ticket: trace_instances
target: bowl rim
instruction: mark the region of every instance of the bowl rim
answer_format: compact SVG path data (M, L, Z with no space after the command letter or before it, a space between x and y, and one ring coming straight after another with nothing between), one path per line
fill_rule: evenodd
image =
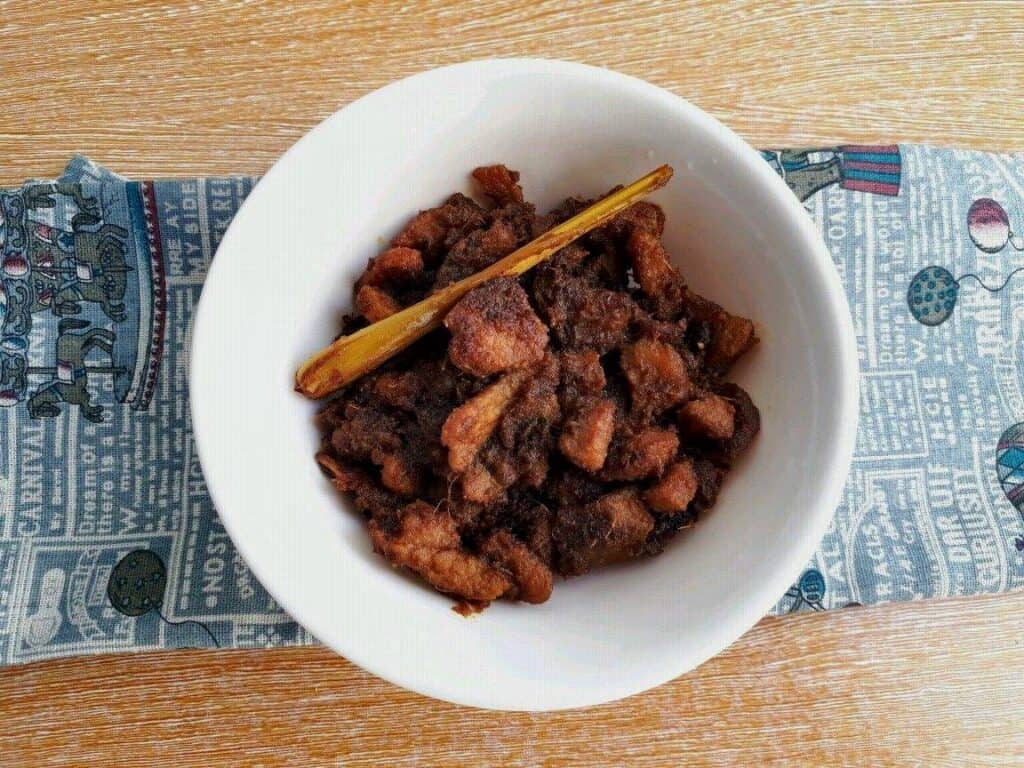
M818 502L805 512L803 525L792 533L790 555L774 569L774 577L752 584L743 605L715 628L716 643L705 654L689 654L659 674L650 674L604 688L598 698L590 694L575 700L539 704L499 691L444 685L424 674L414 681L399 673L387 658L343 637L331 636L325 645L367 671L394 684L444 701L488 709L546 711L595 705L623 698L662 684L698 666L728 647L763 618L804 568L823 537L839 503L852 460L856 434L859 390L855 329L840 278L824 242L803 206L755 149L712 116L676 94L638 78L597 66L544 58L482 58L427 70L385 85L341 107L302 136L270 168L237 211L217 248L227 250L236 238L245 210L270 187L264 183L276 177L295 155L318 140L348 109L390 96L394 92L444 79L454 72L475 71L481 77L527 74L569 75L589 78L593 87L613 86L626 87L640 98L654 100L674 111L678 118L706 134L741 163L753 182L763 185L778 199L803 250L812 256L806 267L816 271L815 280L824 290L829 314L820 321L831 328L835 343L834 361L840 372L835 400L837 414L834 450L820 469L823 480ZM322 617L282 596L241 533L240 514L227 512L220 502L225 496L207 470L213 460L206 454L204 435L212 428L206 423L201 372L217 364L205 354L212 294L229 270L226 257L212 259L193 318L192 344L187 373L195 446L206 485L222 524L243 559L264 588L293 619L317 637L330 634Z

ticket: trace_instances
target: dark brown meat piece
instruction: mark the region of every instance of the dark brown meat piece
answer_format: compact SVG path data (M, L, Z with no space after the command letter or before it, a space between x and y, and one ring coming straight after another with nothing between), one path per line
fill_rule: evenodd
M464 550L454 520L447 512L438 511L422 501L415 501L404 508L396 525L391 530L374 520L369 523L370 536L375 550L389 560L393 565L407 568L419 574L439 590L468 600L489 601L497 599L513 588L512 581L500 570Z
M355 301L357 310L371 323L377 322L403 309L398 301L381 289L371 285L363 285L358 291Z
M589 286L585 280L556 273L547 280L543 280L540 274L535 281L535 298L543 318L551 329L555 338L563 348L589 348L603 354L626 341L636 305L628 295L620 292Z
M726 440L732 436L735 428L735 407L730 401L720 395L711 394L688 402L680 409L679 420L685 434L715 440Z
M562 508L556 512L552 536L558 570L565 576L580 575L597 566L635 557L641 553L648 535L654 527L654 521L640 500L635 490L622 490L607 494L586 506Z
M604 229L613 239L623 239L639 231L648 233L655 238L660 239L664 231L666 219L664 211L658 205L645 201L639 201L628 208L613 219Z
M644 229L636 228L627 240L627 250L632 260L634 275L641 288L650 300L655 315L662 320L674 320L683 313L683 295L685 284L679 272L671 265L658 236Z
M498 219L486 229L469 232L451 248L438 271L434 289L437 290L476 273L514 251L520 244L520 238L510 223L503 219Z
M401 447L402 443L399 433L401 423L399 415L350 403L344 408L344 418L333 429L330 440L334 450L339 456L358 461L369 461L375 450L396 451Z
M554 443L554 427L560 419L560 408L556 393L559 377L559 366L556 358L549 354L533 372L531 378L519 391L514 402L503 416L494 441L486 448L484 462L502 485L506 487L516 483L529 488L539 487L545 480L549 467L549 459Z
M448 448L448 464L454 472L462 472L472 464L478 451L488 439L511 404L519 390L530 377L530 371L512 371L468 401L451 412L441 429L441 443Z
M664 476L644 494L644 499L649 507L658 513L676 513L684 511L696 495L699 487L699 481L692 461L685 459L674 464L666 471Z
M484 226L487 220L487 212L472 200L464 195L456 193L451 196L440 207L420 211L392 241L392 246L413 248L421 252L428 265L436 265L440 252L448 237L454 235L461 236L464 232Z
M557 468L557 470L551 473L544 487L544 496L551 501L553 508L557 508L582 505L598 499L606 490L606 485L593 475L577 468L572 465Z
M499 206L514 202L523 203L523 192L518 183L520 175L517 171L510 171L506 166L499 164L497 165L477 167L472 173L473 178L477 181L485 195L490 198Z
M497 531L489 536L482 545L481 552L485 559L509 577L514 585L507 597L535 604L543 603L549 598L553 588L553 574L546 564L525 544L506 531Z
M479 460L472 463L463 473L460 478L460 484L462 496L465 501L481 504L492 504L504 498L506 487L501 484L484 464Z
M760 430L760 414L747 392L737 385L730 383L722 383L718 389L718 394L729 401L734 406L734 429L732 435L724 442L723 453L723 462L730 463L749 447Z
M370 260L367 269L355 285L357 290L365 285L378 287L389 285L403 285L415 282L424 276L424 263L420 251L406 247L392 247Z
M376 451L373 456L374 462L380 466L381 482L384 487L396 494L406 497L413 497L421 493L422 479L418 467L400 452L391 453L380 451Z
M596 472L603 466L615 428L615 403L608 399L601 399L583 406L564 423L558 446L562 453L576 465L591 472Z
M419 376L409 371L400 372L396 371L390 371L379 374L373 381L373 393L383 403L389 406L411 412L415 410L417 400L423 392L423 382Z
M468 293L446 316L444 323L452 335L448 352L451 361L465 372L482 377L509 369L534 365L542 359L548 343L547 329L533 311L524 290L514 278L501 278L490 281Z
M406 502L378 484L369 472L360 467L342 461L327 447L320 450L315 457L325 475L329 477L336 488L340 491L352 493L358 510L368 518L384 520L392 519Z
M709 334L705 359L708 366L717 374L723 374L744 354L758 342L753 323L749 319L730 314L717 304L690 291L686 291L684 295L686 310L690 317L707 325Z
M546 566L551 567L553 558L551 534L551 513L545 506L533 505L532 513L528 520L521 525L522 535L530 548Z
M360 488L372 483L372 479L367 472L357 467L348 465L340 461L329 448L322 448L315 456L317 462L324 474L331 479L336 488L341 491L353 492Z
M629 383L633 412L646 417L656 416L689 398L692 393L692 384L685 364L679 353L668 344L648 339L643 339L623 350L621 360L622 369Z
M648 427L635 432L627 430L614 438L609 455L601 472L601 476L605 479L615 481L631 481L660 476L670 462L674 459L679 447L679 439L675 431L669 428Z
M638 338L645 338L665 343L671 346L684 357L688 370L692 370L699 366L699 362L695 357L690 348L687 332L688 328L688 321L684 318L674 321L663 321L649 315L639 314L634 324L634 328Z
M595 350L584 350L575 352L565 352L560 356L561 368L561 401L566 405L575 403L582 398L588 398L600 395L606 384L606 378L600 357Z

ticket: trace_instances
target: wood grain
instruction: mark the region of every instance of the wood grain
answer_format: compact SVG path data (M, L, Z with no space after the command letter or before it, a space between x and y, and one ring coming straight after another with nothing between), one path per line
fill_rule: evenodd
M395 78L447 63L488 56L531 55L581 60L638 75L690 98L758 145L913 140L995 149L1024 149L1024 5L992 2L766 3L748 0L712 4L679 2L458 2L150 3L69 0L56 4L0 1L0 185L55 174L76 150L131 176L260 173L298 137L341 105ZM423 765L887 765L1024 765L1024 594L858 610L764 621L731 649L691 674L643 695L591 710L543 715L489 713L454 707L399 690L319 648L255 652L180 652L51 662L0 671L0 766Z
M190 651L77 659L8 669L0 675L0 709L4 714L1 765L168 766L254 765L437 766L741 765L874 766L1019 766L1024 752L1024 650L1020 634L1024 594L766 619L733 647L698 670L650 692L594 709L550 714L495 713L452 706L397 689L322 649L258 651Z
M4 108L0 110L1 184L57 172L72 151L81 151L125 173L136 175L259 173L315 123L353 99L399 77L444 64L480 57L523 55L565 58L606 66L647 79L687 97L760 145L848 140L918 140L1001 149L1021 148L1021 84L1024 80L1024 8L1020 4L979 2L767 3L746 0L730 2L589 2L496 0L483 4L381 0L371 3L126 3L119 0L67 0L59 4L17 1L0 4Z

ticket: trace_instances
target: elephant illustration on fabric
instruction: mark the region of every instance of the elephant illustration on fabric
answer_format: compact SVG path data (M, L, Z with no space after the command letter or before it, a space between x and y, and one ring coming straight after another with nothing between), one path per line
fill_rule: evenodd
M100 223L102 219L100 205L98 199L86 196L80 185L67 183L33 185L26 188L23 194L25 207L30 213L28 217L36 221L40 220L38 216L32 216L31 211L57 211L58 205L53 195L57 194L62 195L65 199L61 201L61 209L73 212L69 219L69 231L77 231Z
M22 405L31 419L51 418L74 413L95 424L111 419L98 400L112 393L114 401L143 409L152 397L162 340L163 316L157 310L143 317L147 325L140 325L141 307L155 300L151 262L136 262L138 243L130 236L134 208L116 195L107 201L100 189L80 184L47 183L27 185L17 192L0 192L0 408ZM95 384L95 376L113 376L103 394Z
M61 413L60 402L77 406L86 420L100 424L103 420L103 410L100 405L92 402L88 387L88 372L115 373L112 358L110 366L101 368L86 366L86 357L94 349L99 349L112 356L116 336L112 331L102 328L90 327L88 322L72 318L63 318L58 325L58 335L56 343L56 364L52 371L53 378L38 388L28 401L29 417L57 417Z
M27 343L23 337L13 336L0 339L0 407L8 407L16 405L24 400L28 387Z
M80 314L84 302L95 302L112 321L119 322L126 318L124 299L127 286L127 275L131 270L126 261L125 230L115 225L107 224L92 232L74 232L70 254L65 254L62 248L37 238L33 238L30 255L33 289L33 312L49 310L61 317Z

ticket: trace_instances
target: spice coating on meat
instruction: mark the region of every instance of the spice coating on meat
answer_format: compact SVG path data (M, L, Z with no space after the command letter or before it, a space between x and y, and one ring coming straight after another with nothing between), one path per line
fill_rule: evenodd
M576 465L591 472L596 472L603 466L614 431L615 403L608 399L602 399L582 407L571 417L565 421L559 441L559 447L562 453Z
M519 389L529 377L529 372L517 371L508 374L473 398L451 412L441 430L441 443L449 449L448 462L453 472L462 472L470 466L479 450L497 426L501 418L512 403Z
M498 205L503 205L514 202L523 203L523 192L518 183L520 175L518 172L510 170L503 165L480 166L472 172L473 178L477 181L485 195L490 198Z
M553 588L553 574L546 564L524 543L520 541L507 531L501 530L490 535L481 546L481 553L491 563L509 576L515 586L509 596L530 603L543 603L549 598Z
M656 316L664 320L678 319L683 310L682 296L685 286L680 274L670 263L667 255L658 235L646 229L638 228L633 231L627 242L627 251L631 257L634 275L643 292L651 299Z
M496 262L516 249L522 240L507 220L498 219L486 229L472 231L456 242L445 258L438 271L434 289L439 289L463 279Z
M696 495L699 488L699 481L692 462L687 458L673 465L666 471L664 476L645 493L644 498L647 504L652 510L662 513L675 513L684 511Z
M681 356L672 346L655 340L643 339L622 350L621 364L630 388L633 410L639 414L657 416L667 409L685 400L691 395L692 387L689 374Z
M749 319L730 314L717 304L687 290L683 298L688 315L706 326L709 338L706 344L706 363L715 373L723 374L758 341L753 323Z
M439 207L423 211L416 215L392 241L392 246L413 248L419 250L431 265L437 262L439 253L449 238L458 237L462 232L479 228L487 219L485 210L471 199L461 194L456 193L451 196Z
M405 507L394 531L388 531L375 520L369 523L370 537L375 550L396 566L405 567L419 574L439 590L471 600L490 601L502 597L512 586L512 581L499 570L485 562L481 557L470 554L463 550L460 537L454 521L447 513L436 511L425 502L417 501Z
M641 553L646 540L654 526L654 520L633 490L623 490L608 494L587 505L577 508L564 508L557 513L552 535L560 570L567 575L578 575L598 566L634 557Z
M714 394L710 394L704 397L690 401L683 406L679 414L679 421L683 426L686 433L714 440L724 440L732 437L735 427L735 406L723 397Z
M475 289L465 296L446 316L444 323L452 335L448 351L451 361L463 371L481 377L509 369L528 366L541 361L548 343L547 329L530 306L526 293L514 278L498 278Z
M377 287L389 285L401 285L415 282L423 276L425 267L421 252L415 249L406 247L392 247L370 260L366 270L356 284L357 290L364 285L368 285Z
M540 604L551 596L555 574L571 578L608 563L656 554L714 504L725 475L759 432L761 417L746 391L721 377L757 340L752 322L691 291L661 242L666 217L659 206L642 200L522 276L493 279L466 294L444 319L444 325L340 393L317 416L323 439L315 460L339 492L349 494L368 523L373 548L395 566L412 570L437 589L478 606L500 598ZM346 334L393 314L449 284L479 271L585 208L592 201L573 197L543 215L524 199L518 173L499 165L478 168L472 176L487 205L456 193L435 208L418 212L369 265L354 287L356 312L342 322Z
M402 307L394 298L381 289L371 285L365 285L358 289L355 302L357 310L372 324L398 312Z
M627 429L613 441L610 454L601 473L604 479L616 481L633 481L660 476L675 456L679 447L679 438L672 428L647 427L637 431Z

